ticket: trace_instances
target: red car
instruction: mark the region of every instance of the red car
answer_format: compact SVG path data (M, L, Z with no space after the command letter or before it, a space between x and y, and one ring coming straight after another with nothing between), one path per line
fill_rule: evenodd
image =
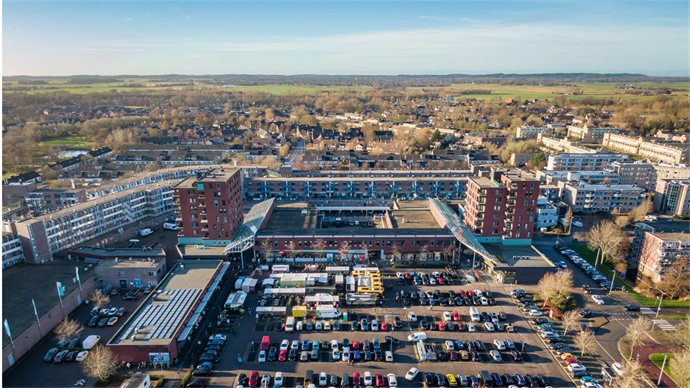
M471 298L475 296L474 292L470 290L469 290L466 292L467 296L467 297Z
M258 371L253 371L250 376L249 383L250 386L256 386L258 385L259 373Z
M445 283L444 279L440 277L438 278L437 279L437 283L440 285L444 285Z
M287 350L284 349L280 351L278 359L280 361L286 361L287 355Z
M451 361L457 361L458 359L458 355L456 351L451 351L449 356Z
M359 372L355 372L353 375L353 385L358 386L361 384L361 380Z
M467 295L465 291L463 290L459 290L458 293L461 298L463 298L463 299L467 297Z
M467 330L467 327L461 322L457 322L456 325L458 331L463 331Z
M353 341L352 345L352 349L355 350L360 350L360 345L359 341Z
M412 279L412 277L410 273L405 273L404 275L404 279L408 280Z
M380 325L380 330L383 331L388 331L389 329L388 325L386 324L388 323L382 322Z
M436 322L437 330L441 331L445 331L447 330L446 326L443 322L439 321Z
M375 377L375 385L378 387L384 387L385 385L384 379L382 374L376 374Z
M565 364L567 365L576 364L582 365L582 362L576 359L572 358L568 358L565 360Z
M459 321L462 319L457 311L453 311L452 314L452 320L455 321Z

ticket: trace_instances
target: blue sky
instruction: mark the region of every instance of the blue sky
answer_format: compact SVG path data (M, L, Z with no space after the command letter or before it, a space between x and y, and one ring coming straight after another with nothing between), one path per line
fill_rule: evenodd
M338 2L326 1L296 2L180 1L140 2L96 1L52 2L3 1L2 32L2 75L63 75L86 74L116 75L129 74L352 74L452 74L592 72L601 73L640 73L659 76L689 76L689 6L687 1L657 2L622 1L609 3L596 2L569 2L554 0L534 2L513 1L495 2L462 1L454 2Z

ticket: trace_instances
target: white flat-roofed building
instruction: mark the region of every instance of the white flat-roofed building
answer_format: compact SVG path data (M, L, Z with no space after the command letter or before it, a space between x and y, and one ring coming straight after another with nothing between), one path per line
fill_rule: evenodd
M576 153L567 153L565 154L553 154L548 156L546 169L551 171L570 170L575 171L604 169L610 162L627 160L627 158L619 154Z
M638 187L630 185L591 185L583 183L575 184L559 182L559 186L562 187L562 201L570 206L574 212L590 213L601 212L609 213L614 209L618 209L621 213L626 213L638 206L645 200L645 194L644 190Z

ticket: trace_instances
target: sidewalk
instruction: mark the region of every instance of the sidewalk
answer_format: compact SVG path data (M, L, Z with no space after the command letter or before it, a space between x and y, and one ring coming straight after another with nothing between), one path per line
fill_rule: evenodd
M667 346L654 343L650 340L647 340L644 345L635 348L635 354L639 353L639 359L642 366L649 376L652 381L656 384L661 370L654 362L650 360L649 355L655 353L672 353L671 349ZM658 387L677 387L677 385L664 373L661 383Z

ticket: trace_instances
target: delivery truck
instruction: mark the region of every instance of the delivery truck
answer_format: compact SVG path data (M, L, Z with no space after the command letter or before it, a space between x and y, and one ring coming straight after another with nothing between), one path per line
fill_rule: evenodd
M333 306L317 306L317 317L321 319L327 319L340 318L343 314Z

